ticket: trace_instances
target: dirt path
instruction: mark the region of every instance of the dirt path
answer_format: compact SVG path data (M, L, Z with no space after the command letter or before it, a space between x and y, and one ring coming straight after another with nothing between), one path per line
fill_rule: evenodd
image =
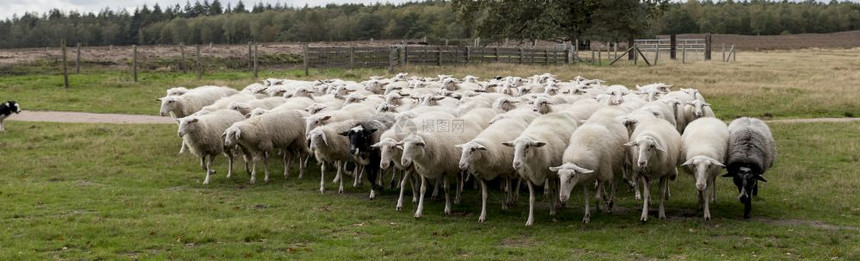
M110 114L94 113L72 112L46 111L23 111L19 114L10 116L7 120L14 121L49 122L84 123L98 123L121 124L176 124L176 121L168 117L163 117L147 115Z
M47 111L24 111L20 114L10 116L7 120L16 121L59 122L78 123L99 123L122 124L176 124L172 118L147 115L111 114L95 113L73 112ZM812 118L808 119L791 119L769 120L765 122L772 123L809 123L826 122L839 123L860 121L860 118Z
M806 119L792 119L770 120L765 121L771 123L816 123L820 122L837 123L842 123L849 122L860 121L860 118L810 118Z

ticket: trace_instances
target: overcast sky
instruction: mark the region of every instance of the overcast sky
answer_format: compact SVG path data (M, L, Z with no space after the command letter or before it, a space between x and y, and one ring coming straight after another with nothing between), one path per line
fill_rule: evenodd
M36 12L40 14L44 13L53 8L58 8L64 11L76 10L83 12L95 12L109 6L113 10L123 9L132 10L136 7L145 4L151 7L156 3L163 7L169 6L173 6L177 3L184 7L186 0L171 0L0 0L0 19L10 18L16 13L19 17L26 12ZM279 0L242 0L248 9L259 2L275 4L280 3L290 6L300 7L305 5L316 6L332 3L363 3L367 4L382 3L402 3L414 1L415 0ZM225 8L228 2L234 5L240 0L219 0ZM189 1L193 4L194 0Z

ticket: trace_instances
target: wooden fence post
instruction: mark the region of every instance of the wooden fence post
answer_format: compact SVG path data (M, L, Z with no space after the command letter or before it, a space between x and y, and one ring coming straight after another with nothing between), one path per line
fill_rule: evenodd
M249 41L247 47L248 45L248 69L251 70L253 66L252 47L252 43L253 42Z
M709 33L707 33L705 38L705 42L704 59L707 60L711 60L712 55L711 57L712 51L711 53L712 47L712 35Z
M686 58L687 50L686 52L687 46L686 41L685 41L682 47L682 64L685 64L686 62Z
M658 39L656 46L656 51L654 63L656 66L658 59L659 61L660 53L660 40Z
M397 48L390 48L389 53L389 73L393 73L398 60L397 57Z
M254 44L253 59L253 66L254 78L257 79L258 77L258 44Z
M549 56L548 49L544 49L544 53L545 63L547 66L549 63Z
M597 60L598 64L602 65L602 50L598 48L598 55Z
M200 44L197 44L196 47L196 60L197 78L198 80L202 79L202 75L203 71L201 61L201 59Z
M498 62L500 61L499 52L499 48L497 47L495 47L495 61Z
M670 59L672 60L676 60L676 49L677 41L676 36L675 34L671 34L670 37Z
M524 62L524 48L520 47L519 50L519 64L523 64Z
M348 51L349 59L349 68L351 68L351 69L355 67L355 48L354 46L350 46Z
M80 74L80 65L81 47L81 43L79 42L77 42L77 47L76 64L75 62L76 68L76 74Z
M732 45L732 57L733 61L736 61L736 53L737 49L734 48L734 45Z
M636 46L635 41L633 37L629 37L631 38L628 38L628 48L630 48ZM634 60L635 62L635 53L633 52L628 52L628 60Z
M727 62L726 56L725 43L721 43L722 60L722 61Z
M180 69L183 73L187 72L186 66L185 63L184 42L180 42L180 46L181 58L179 62L179 65Z
M633 53L633 57L634 65L638 65L638 56L640 56L636 53L638 50L638 48L636 44L634 42L633 47L631 50L632 55Z
M438 66L442 66L443 65L442 50L442 46L437 46L437 60ZM447 39L446 40L447 42Z
M570 64L570 58L571 60L570 54L571 56L571 48L565 48L564 53L565 58L564 59L565 64Z
M138 72L137 53L137 45L133 45L133 78L134 82L138 82Z
M306 43L302 45L303 59L303 63L305 72L305 76L309 76L309 64L308 47L307 43Z
M471 48L468 46L466 46L466 64L471 63Z
M67 58L66 41L65 39L61 39L62 59L62 63L64 82L64 88L67 89L69 88L68 70L67 65Z
M507 47L508 45L509 38L505 38L504 45L503 46Z
M595 56L595 52L592 48L591 53L592 53L591 58L591 63L594 64L596 63Z
M401 53L400 59L401 57L401 66L405 66L406 65L408 60L407 55L407 49L408 47L404 45L404 47L403 45L400 51Z

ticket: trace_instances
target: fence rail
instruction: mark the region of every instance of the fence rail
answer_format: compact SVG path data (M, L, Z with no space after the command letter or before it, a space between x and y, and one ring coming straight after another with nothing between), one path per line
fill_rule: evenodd
M385 47L317 47L307 46L303 48L306 73L308 68L349 68L364 67L387 68L392 69L396 67L413 64L418 65L450 65L493 62L525 64L566 64L571 62L571 53L569 49L561 49L553 47L545 48L478 47L462 46L425 46L396 45Z

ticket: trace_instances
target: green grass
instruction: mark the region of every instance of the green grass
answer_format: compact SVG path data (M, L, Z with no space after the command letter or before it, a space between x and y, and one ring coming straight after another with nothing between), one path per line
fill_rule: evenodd
M673 88L697 88L703 93L719 118L728 119L743 116L786 118L830 117L852 117L860 114L860 105L853 94L860 92L860 77L859 63L860 53L855 50L827 49L739 53L738 62L726 63L717 61L699 62L683 65L675 61L662 61L659 66L650 67L621 64L615 66L561 65L546 66L506 64L477 64L465 66L407 66L398 70L421 76L435 76L439 74L450 74L461 77L471 73L485 79L498 75L512 75L527 76L549 72L567 80L579 75L607 80L610 84L622 84L631 88L638 84L661 82L674 84ZM139 83L133 83L129 69L94 69L70 77L71 89L62 90L62 77L56 73L44 73L57 70L50 67L19 68L15 68L26 73L0 77L0 100L15 99L22 103L24 109L148 114L156 115L159 104L155 99L164 95L166 89L177 86L224 85L239 89L255 81L250 72L221 69L204 74L203 80L197 80L193 73L161 72L140 73ZM374 75L393 75L382 69L343 69L311 70L311 77L305 77L303 69L263 70L259 78L323 79L330 78L362 80Z
M464 204L454 206L454 216L442 215L442 202L429 201L423 220L412 219L413 205L407 202L404 212L394 211L395 193L390 190L374 201L366 200L366 188L347 187L347 193L319 195L317 167L302 180L275 175L272 183L249 185L242 170L231 181L224 178L226 165L221 157L216 160L218 173L208 186L201 185L203 173L194 157L187 155L176 156L180 145L173 125L114 125L7 122L7 132L0 135L0 151L4 151L0 179L0 260L43 259L274 259L290 258L341 259L541 259L710 259L860 259L860 207L860 194L855 193L860 181L858 174L860 123L772 124L780 155L774 168L766 175L769 181L754 204L752 220L742 220L742 209L730 180L719 179L718 203L712 206L713 221L704 222L697 210L692 177L684 175L671 184L673 197L666 205L670 220L637 221L640 204L627 189L622 189L615 214L595 213L590 224L581 224L581 192L577 194L555 220L548 215L548 207L543 199L537 207L535 227L524 227L527 211L526 192L520 195L520 204L506 211L499 209L501 194L493 190L486 224L476 223L480 209L478 192L467 188ZM272 173L280 173L279 164L273 164ZM328 183L329 192L336 187Z

